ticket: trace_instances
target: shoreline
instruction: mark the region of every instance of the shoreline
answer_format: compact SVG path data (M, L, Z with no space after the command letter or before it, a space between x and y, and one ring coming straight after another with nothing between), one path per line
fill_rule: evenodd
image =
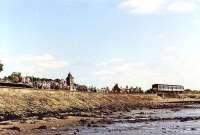
M60 129L61 131L70 132L70 134L77 134L79 131L79 127L81 126L90 128L91 127L95 128L99 127L103 127L106 125L114 124L114 123L118 122L139 123L147 122L166 121L179 121L183 122L196 120L200 120L200 117L181 117L163 118L155 117L157 118L139 119L141 118L130 120L131 117L126 115L129 111L133 111L131 110L127 111L123 110L114 112L102 114L100 115L95 113L89 112L84 112L80 115L71 115L67 113L60 113L60 114L56 116L52 116L34 117L29 117L22 120L21 119L4 121L0 122L0 134L3 135L7 135L12 134L16 135L21 134L29 134L38 135L46 133L50 135L53 134L60 135L62 134L59 134ZM175 112L180 110L182 109L186 109L190 108L186 105L191 105L195 103L199 104L199 101L186 101L186 104L177 102L178 103L169 103L165 106L166 108L156 106L153 108L146 108L148 107L142 108L138 108L135 110L141 110L143 109L148 110L163 109L170 109Z
M167 98L163 99L155 94L124 94L102 93L76 92L61 91L45 90L23 89L4 88L0 88L0 121L15 120L21 120L34 117L42 118L43 117L54 117L58 118L63 117L62 114L66 114L69 116L87 116L86 113L90 113L94 116L98 115L100 116L103 114L110 114L114 112L122 111L127 112L131 110L140 109L155 109L172 108L181 107L186 104L200 103L200 94L197 94L197 98L189 98L188 96L182 95L183 98Z
M191 98L187 95L180 95L185 98L169 98L163 99L158 96L154 94L118 94L96 93L73 92L59 91L46 91L25 89L4 89L0 89L0 90L0 134L5 135L12 133L13 134L30 134L28 133L38 134L45 131L51 133L57 133L59 129L64 127L66 131L67 130L72 127L76 129L76 125L97 126L102 125L102 123L109 124L113 123L113 119L105 119L108 118L116 118L121 117L126 118L127 116L122 115L133 110L152 109L174 109L172 110L190 108L190 105L195 104L200 104L200 94L195 95L195 98ZM170 118L173 120L199 120L200 118L196 117L197 118ZM165 120L170 120L170 119L151 119L152 121ZM135 121L128 121L131 122L145 122L142 120L137 120Z

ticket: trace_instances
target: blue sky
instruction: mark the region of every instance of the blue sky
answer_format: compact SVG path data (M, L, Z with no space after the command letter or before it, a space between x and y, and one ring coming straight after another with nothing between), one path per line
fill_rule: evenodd
M200 89L200 63L198 63L200 56L199 52L200 48L199 44L200 42L200 0L102 0L13 0L2 0L0 3L0 59L5 65L4 72L0 72L0 77L8 75L14 71L20 71L24 75L33 75L41 77L56 78L65 78L69 71L74 74L77 83L99 86L111 86L115 83L125 86L125 85L140 86L145 89L150 88L153 83L183 84L186 88Z

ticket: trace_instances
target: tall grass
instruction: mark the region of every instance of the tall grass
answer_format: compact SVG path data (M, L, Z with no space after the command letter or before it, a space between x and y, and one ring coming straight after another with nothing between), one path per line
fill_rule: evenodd
M4 114L5 113L9 113L14 114L20 116L24 116L24 115L41 113L52 112L68 111L76 109L81 110L87 110L97 108L121 107L134 106L141 106L146 104L150 104L151 102L161 100L158 96L149 94L138 95L136 94L116 94L94 93L88 93L61 91L34 90L28 89L18 89L0 88L0 113Z

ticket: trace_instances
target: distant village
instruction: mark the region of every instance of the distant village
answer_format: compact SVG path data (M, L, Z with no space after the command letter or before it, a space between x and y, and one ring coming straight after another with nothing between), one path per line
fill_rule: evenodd
M176 94L181 93L185 91L191 91L190 89L185 90L183 85L179 85L157 84L153 84L151 89L145 91L140 87L136 87L126 86L125 88L121 87L117 84L116 84L111 88L107 87L101 88L92 87L94 86L89 87L85 85L82 85L75 83L75 79L71 73L68 73L68 74L65 79L56 79L40 78L32 76L29 76L23 77L21 73L19 72L13 72L12 74L3 78L0 78L0 87L11 87L30 88L36 89L53 90L62 90L71 91L90 92L96 92L115 93L125 93L129 94L136 93L156 93L159 95L163 96L166 94ZM0 61L0 72L3 71L3 63L2 65Z
M129 88L128 86L125 88L119 87L117 83L111 90L109 87L108 87L97 89L99 88L93 87L94 86L89 87L85 85L82 85L75 83L73 75L70 73L69 72L66 78L67 79L55 79L39 78L32 76L22 77L21 73L17 72L13 72L10 76L6 77L0 79L0 86L18 87L31 88L37 89L52 90L62 90L71 91L90 92L103 92L110 93L108 92L119 93L141 93L143 92L141 88L139 87L134 88L132 87Z
M143 89L142 91L141 87L130 87L126 86L125 88L120 87L117 83L111 90L109 87L101 88L100 89L92 86L91 87L85 86L87 85L82 85L75 83L75 80L72 74L70 73L69 72L66 78L67 79L56 79L40 78L32 76L29 76L23 77L21 73L19 72L13 72L12 74L3 78L0 78L0 86L3 87L8 87L6 86L13 87L21 87L28 88L52 90L63 90L72 91L91 92L97 92L116 93L143 93ZM0 71L3 71L3 64L0 63Z

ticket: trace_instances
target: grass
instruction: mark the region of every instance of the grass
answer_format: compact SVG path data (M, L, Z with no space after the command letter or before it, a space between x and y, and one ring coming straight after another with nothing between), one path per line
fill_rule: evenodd
M200 93L191 92L189 93L182 94L183 97L194 99L200 99Z
M167 98L168 99L164 99L154 94L117 94L95 93L79 92L57 91L25 89L1 88L0 89L0 120L5 119L12 119L13 115L14 117L13 119L19 118L23 118L29 116L41 115L45 114L54 113L67 112L71 113L84 111L89 112L93 111L98 112L106 111L104 112L114 111L125 110L137 108L148 107L148 108L155 107L161 105L161 107L169 102L183 101L183 98L179 99L174 99L176 98L171 99ZM188 100L189 101L194 101L200 99L200 94L195 94L191 93L189 94L182 94L181 97L184 97L184 101Z
M146 95L142 95L132 94L133 95L125 94L116 94L94 93L83 93L79 92L57 91L38 90L22 89L18 89L0 88L0 113L3 114L10 113L8 114L13 114L19 116L24 116L32 114L40 114L50 112L61 112L79 110L88 110L100 108L103 109L116 108L120 108L122 109L126 107L133 106L142 106L146 104L149 104L154 101L157 101L162 100L158 96L151 94Z

